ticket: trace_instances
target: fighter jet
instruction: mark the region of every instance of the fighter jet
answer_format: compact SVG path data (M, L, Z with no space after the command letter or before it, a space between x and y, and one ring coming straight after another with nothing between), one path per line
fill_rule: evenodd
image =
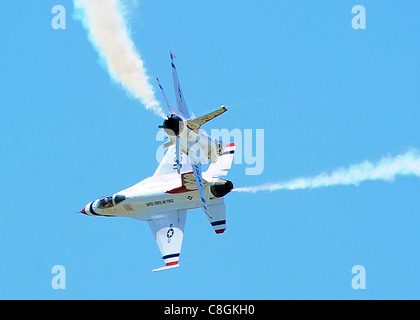
M160 271L178 267L186 219L187 211L196 208L202 208L216 234L222 234L226 228L226 210L224 198L233 188L232 182L221 178L226 175L231 167L236 146L231 142L224 147L219 140L211 138L201 129L202 125L227 111L223 106L216 111L199 118L191 117L181 89L174 61L174 56L170 52L173 80L176 96L177 110L171 106L159 81L158 84L162 92L170 114L161 127L165 130L169 138L168 142L163 146L168 149L154 174L133 186L109 196L103 197L87 204L80 212L89 216L120 217L127 217L142 221L147 221L160 250L165 265L152 271ZM202 172L202 162L211 163L206 171Z

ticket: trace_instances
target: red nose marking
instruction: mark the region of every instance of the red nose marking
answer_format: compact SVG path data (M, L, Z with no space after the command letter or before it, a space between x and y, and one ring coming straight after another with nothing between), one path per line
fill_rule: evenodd
M85 207L79 212L85 214L86 215Z

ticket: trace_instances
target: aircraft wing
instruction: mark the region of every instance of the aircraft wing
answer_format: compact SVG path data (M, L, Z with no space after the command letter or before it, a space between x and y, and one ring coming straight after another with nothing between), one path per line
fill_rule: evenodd
M171 114L174 114L182 118L184 118L184 116L177 110L172 107L169 101L161 84L157 76L156 78L157 82L163 96L168 109Z
M154 269L153 271L160 271L172 268L179 267L178 263L180 255L182 244L185 224L187 211L185 210L177 210L179 211L174 211L162 213L159 217L152 219L148 221L150 227L158 246L166 266L161 268Z
M176 98L178 110L182 113L183 117L183 118L188 119L191 117L184 98L182 91L177 73L176 67L174 61L174 57L171 51L170 53L172 70L172 74L174 87Z
M164 144L169 146L164 156L154 174L154 176L162 175L177 172L177 165L176 158L177 160L176 152L176 148L175 144L169 145L169 142ZM182 166L180 173L191 172L192 169L188 156L181 152L180 159L180 163Z
M192 161L192 167L197 186L200 196L202 202L202 206L204 211L209 218L212 219L212 217L209 212L207 206L204 188L204 183L202 175L201 163L194 161Z

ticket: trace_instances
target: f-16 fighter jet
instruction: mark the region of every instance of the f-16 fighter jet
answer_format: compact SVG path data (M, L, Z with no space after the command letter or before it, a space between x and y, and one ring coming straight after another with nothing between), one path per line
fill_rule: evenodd
M180 85L174 61L174 57L171 52L171 60L172 72L177 104L177 110L171 106L163 89L158 79L158 84L162 92L170 114L162 126L170 139L164 146L167 150L154 175L129 188L89 203L80 212L89 216L128 217L148 222L160 250L165 266L152 270L159 271L178 267L186 219L187 209L202 208L215 232L220 235L226 228L226 211L224 198L233 188L233 182L220 178L226 176L232 164L235 148L233 143L227 144L224 148L220 141L212 138L200 129L202 125L227 111L224 107L204 116L197 118L192 118L187 107ZM202 172L202 163L211 163L206 171Z

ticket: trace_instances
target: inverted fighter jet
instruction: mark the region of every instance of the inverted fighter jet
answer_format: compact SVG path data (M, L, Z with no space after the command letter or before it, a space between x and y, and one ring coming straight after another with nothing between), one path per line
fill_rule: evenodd
M162 126L170 139L164 146L167 150L154 175L129 188L89 203L80 212L88 216L127 217L148 222L160 250L165 266L152 271L159 271L179 267L178 263L182 244L187 211L196 208L202 208L216 234L222 234L226 228L226 211L224 198L233 188L232 182L221 178L227 175L228 171L231 167L236 146L232 142L224 147L220 141L210 137L200 129L202 125L228 110L224 107L200 118L192 118L189 112L183 96L174 62L174 57L171 52L172 72L177 104L177 110L170 105L162 86L158 83L168 107L170 114ZM202 172L202 163L210 163L207 171Z

